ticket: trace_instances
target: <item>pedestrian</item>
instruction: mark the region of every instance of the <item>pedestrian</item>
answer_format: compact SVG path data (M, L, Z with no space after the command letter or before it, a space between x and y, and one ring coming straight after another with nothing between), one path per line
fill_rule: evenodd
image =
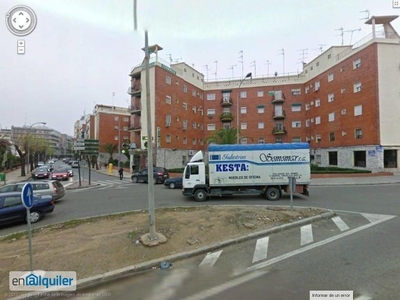
M133 164L132 167L132 173L136 172L135 171L135 164Z
M118 171L120 178L121 181L123 178L123 169L121 166L120 169Z

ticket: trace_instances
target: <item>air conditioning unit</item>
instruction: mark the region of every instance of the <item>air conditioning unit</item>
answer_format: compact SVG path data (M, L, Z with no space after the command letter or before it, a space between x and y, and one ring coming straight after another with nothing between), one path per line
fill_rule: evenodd
M194 154L195 156L196 150L190 150L189 149L188 154L193 156Z

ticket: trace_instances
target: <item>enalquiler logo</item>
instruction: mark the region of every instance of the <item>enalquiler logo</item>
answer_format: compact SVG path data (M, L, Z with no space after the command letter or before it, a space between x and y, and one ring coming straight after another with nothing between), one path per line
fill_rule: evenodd
M58 290L66 291L75 291L76 289L77 276L75 271L34 271L30 272L24 271L11 271L9 274L9 291L60 291Z

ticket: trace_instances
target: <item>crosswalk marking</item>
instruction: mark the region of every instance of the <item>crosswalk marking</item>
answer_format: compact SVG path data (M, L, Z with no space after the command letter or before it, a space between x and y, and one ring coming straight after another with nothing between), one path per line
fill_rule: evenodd
M309 225L302 226L301 229L301 246L314 242L313 241L312 224L307 224Z
M164 300L172 299L175 294L177 290L182 284L186 278L190 275L189 269L177 269L172 271L169 275L164 278L161 283L156 285L153 289L149 297L145 298L151 300L153 299Z
M218 259L221 254L223 250L218 251L213 253L208 253L207 255L202 261L199 265L199 267L212 267Z
M254 253L252 263L254 263L267 258L267 254L269 241L269 237L263 237L265 238L258 239L256 245L256 247Z
M333 216L332 220L337 226L341 231L345 231L349 229L349 228L345 222L338 216L334 217Z

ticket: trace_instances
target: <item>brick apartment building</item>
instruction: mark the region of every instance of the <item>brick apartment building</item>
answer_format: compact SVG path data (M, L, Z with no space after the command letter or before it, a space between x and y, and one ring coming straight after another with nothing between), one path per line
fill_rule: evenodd
M388 170L398 171L399 164L400 136L396 129L400 127L400 37L390 24L397 16L371 17L365 24L372 24L372 34L353 46L333 46L304 66L302 73L295 75L208 82L204 82L204 75L184 63L170 65L156 56L150 60L150 99L152 115L153 142L156 152L157 164L168 167L180 167L198 150L206 150L205 139L214 131L224 127L240 128L240 143L310 142L312 162L323 165L364 168L376 171ZM129 108L131 115L130 139L142 148L147 135L145 73L141 64L131 70L131 104ZM382 27L383 31L377 30L377 24Z

